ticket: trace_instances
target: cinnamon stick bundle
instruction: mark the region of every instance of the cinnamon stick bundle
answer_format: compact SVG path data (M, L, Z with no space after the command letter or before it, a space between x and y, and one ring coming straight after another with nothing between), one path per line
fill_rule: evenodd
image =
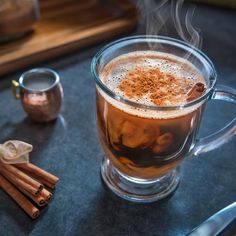
M40 190L29 184L25 182L24 181L13 174L6 169L4 169L0 164L0 174L1 174L13 184L17 187L20 187L24 189L31 194L35 196L37 196L40 192L42 190Z
M39 209L31 203L30 199L40 207L45 206L52 198L53 194L46 189L45 189L43 184L51 188L54 188L59 179L59 178L30 163L24 164L7 164L0 162L0 185L26 212L31 218L35 219L39 214Z
M5 191L7 193L11 196L26 213L33 219L37 218L39 215L39 211L26 197L22 194L9 182L2 176L0 174L0 185Z
M33 179L24 173L23 172L12 165L0 163L0 171L2 167L3 168L13 174L20 179L26 183L27 183L36 189L40 192L43 188L43 185L37 181Z
M42 169L31 163L25 163L21 164L15 164L16 167L22 170L27 171L27 173L31 174L36 177L37 177L42 180L46 183L49 183L49 185L55 186L59 179L58 177Z

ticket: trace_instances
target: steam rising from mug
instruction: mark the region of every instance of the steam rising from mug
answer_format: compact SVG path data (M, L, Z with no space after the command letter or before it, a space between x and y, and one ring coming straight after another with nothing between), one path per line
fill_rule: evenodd
M197 48L201 48L202 44L202 39L200 35L200 30L196 28L192 25L192 19L194 12L195 8L191 6L186 11L183 7L184 0L162 0L158 1L152 0L144 1L140 0L138 4L141 11L141 14L144 19L146 23L146 35L159 35L163 34L169 36L175 31L182 40ZM169 20L170 20L175 30L166 27ZM151 50L155 48L159 45L150 45Z

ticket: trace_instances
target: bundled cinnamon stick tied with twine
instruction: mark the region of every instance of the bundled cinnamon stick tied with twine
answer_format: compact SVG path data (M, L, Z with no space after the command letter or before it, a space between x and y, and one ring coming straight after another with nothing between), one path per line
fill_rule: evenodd
M13 198L24 211L33 219L37 218L40 213L39 207L45 206L52 199L53 194L47 189L54 189L59 179L58 177L48 172L29 162L29 152L31 152L33 148L32 145L16 140L11 140L0 145L0 187Z

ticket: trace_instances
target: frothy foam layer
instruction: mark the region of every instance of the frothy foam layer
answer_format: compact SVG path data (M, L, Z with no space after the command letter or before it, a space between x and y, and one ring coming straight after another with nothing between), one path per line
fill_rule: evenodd
M170 54L151 51L140 51L124 54L110 61L100 73L101 78L104 84L118 95L125 98L139 103L144 105L175 106L186 103L186 96L188 91L198 82L205 83L203 77L197 69L191 63L186 60ZM113 105L118 108L128 113L142 117L155 118L167 118L174 117L186 114L196 109L200 105L178 111L154 111L138 109L121 103L110 98L102 92L100 91L101 95Z
M159 110L151 110L143 109L131 106L115 100L110 97L106 94L100 89L98 89L99 92L102 97L109 103L116 108L121 110L126 113L143 118L154 119L170 119L186 115L194 111L198 108L204 103L202 102L198 103L200 104L193 105L193 106L178 110L169 110L165 111Z

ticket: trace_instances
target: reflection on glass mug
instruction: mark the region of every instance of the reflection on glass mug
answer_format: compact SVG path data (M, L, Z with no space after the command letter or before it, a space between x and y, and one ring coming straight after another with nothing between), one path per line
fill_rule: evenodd
M214 66L207 56L197 49L181 41L167 37L143 36L123 38L110 44L104 48L94 57L91 67L96 84L97 116L97 124L99 136L106 156L101 165L101 174L104 181L109 188L119 196L130 201L143 202L151 202L164 198L177 188L180 178L180 165L184 158L206 152L218 147L230 139L236 132L236 118L224 128L216 133L204 138L196 139L196 135L200 124L203 111L208 100L219 99L236 104L236 91L231 88L216 86L216 72ZM149 44L155 45L155 49L150 49Z
M22 105L25 111L31 119L37 122L46 122L56 119L60 111L61 105L63 98L63 92L59 76L56 72L50 69L46 68L37 68L28 71L22 74L18 82L14 80L12 82L12 87L13 93L16 99L21 99Z

